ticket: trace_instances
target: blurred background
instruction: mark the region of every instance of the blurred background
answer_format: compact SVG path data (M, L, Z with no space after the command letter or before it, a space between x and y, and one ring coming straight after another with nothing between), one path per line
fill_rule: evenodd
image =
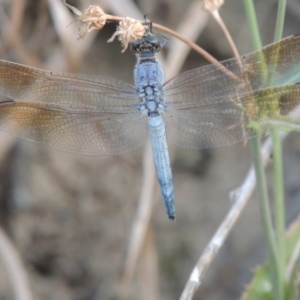
M111 157L85 157L60 152L44 146L17 139L1 132L0 140L0 224L18 251L27 274L34 299L55 300L75 300L120 299L119 288L124 279L125 262L130 251L129 245L141 191L144 148L126 155ZM227 148L198 151L183 150L171 145L177 213L176 223L168 221L162 199L156 185L153 202L153 211L138 262L133 272L129 299L178 299L198 258L230 208L229 192L240 186L251 165L250 145L238 145ZM108 24L99 32L94 32L78 41L78 22L71 22L75 17L63 4L62 0L0 0L0 58L6 60L54 71L75 72L116 78L131 83L135 58L129 51L122 53L120 42L106 43L114 32L116 24ZM251 271L264 260L266 254L257 199L253 196L205 277L194 299L238 299L251 278ZM195 1L165 0L99 0L67 1L82 11L92 4L99 4L106 13L142 19L145 13L153 21L177 30L185 26L185 33L196 39L197 43L219 60L233 57L232 52L223 34L216 23L208 14L195 10ZM285 189L288 224L296 218L300 210L300 134L293 133L284 142L284 165ZM220 12L242 55L253 50L242 1L236 0L226 0ZM196 52L184 53L171 40L162 53L167 75L198 67L207 64ZM276 16L277 0L255 1L264 46L272 41ZM300 33L300 1L288 0L284 36ZM2 256L0 260L0 300L16 299L6 263ZM269 166L267 170L270 189L272 180ZM181 60L186 62L181 66Z

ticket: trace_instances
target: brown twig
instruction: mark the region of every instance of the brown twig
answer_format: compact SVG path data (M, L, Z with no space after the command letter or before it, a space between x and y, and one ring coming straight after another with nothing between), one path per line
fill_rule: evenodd
M10 16L10 20L9 24L6 24L8 33L6 37L6 46L13 49L25 63L37 67L41 67L41 62L38 57L24 47L21 41L20 32L22 28L23 18L24 17L26 1L22 0L14 0L11 6Z
M66 3L66 1L64 0L65 5L66 5L77 15L80 22L79 37L84 37L88 33L93 30L101 30L107 21L122 21L125 19L122 17L105 14L103 10L98 6L90 7L86 10L83 13L76 8ZM200 47L190 40L180 34L179 33L159 24L152 23L152 27L159 30L171 35L175 37L185 43L202 56L211 63L215 65L220 70L237 82L242 82L242 80L224 66L217 60L206 51ZM123 43L126 49L128 44L128 40L127 43ZM143 23L145 22L134 20L138 22Z
M159 291L159 277L158 262L158 258L156 246L155 242L153 226L151 224L148 228L147 233L145 239L144 246L141 253L140 264L139 271L140 269L140 275L141 284L143 288L143 300L156 300L161 299Z
M233 200L233 204L227 215L200 257L196 265L193 270L181 296L179 300L190 300L193 296L200 285L203 277L212 261L217 254L231 230L238 219L251 196L256 185L255 172L253 167L251 167L241 187L231 193L231 197ZM264 165L266 167L272 152L272 141L269 137L264 143L261 152ZM284 132L280 134L282 140L289 134Z
M297 269L297 263L299 259L300 255L300 240L298 240L294 248L286 267L286 281L289 282L291 281L291 278L295 270L296 267ZM298 215L298 216L289 227L286 234L287 236L292 233L294 229L299 228L300 220L300 215Z
M190 4L190 6L181 20L176 30L179 33L183 36L192 41L195 41L204 29L208 21L209 14L206 12L199 9L199 1L197 0ZM166 57L164 66L166 79L171 78L178 74L185 60L191 49L188 45L175 38L171 38L168 43L168 53Z
M124 272L122 279L121 285L119 291L119 299L128 299L129 297L130 289L138 260L143 246L148 229L152 213L153 203L153 193L156 182L155 179L155 171L152 157L151 153L152 149L151 147L150 140L148 140L145 150L143 162L143 183L140 195L139 205L132 226L132 232L130 238L127 258L125 263Z
M186 38L180 34L166 27L159 24L153 23L153 28L163 31L175 37L185 43L202 56L208 61L213 64L217 67L225 74L233 79L237 82L242 82L242 80L237 76L225 67L217 60L206 51L190 40Z
M16 248L14 246L4 231L0 227L0 256L3 262L3 264L6 268L7 272L15 297L14 299L19 300L31 300L33 299L29 284L27 275L21 259Z
M227 39L237 61L239 65L241 72L243 72L243 68L241 60L240 55L234 42L231 35L221 17L220 18L219 10L212 10L211 13L214 18L221 28Z

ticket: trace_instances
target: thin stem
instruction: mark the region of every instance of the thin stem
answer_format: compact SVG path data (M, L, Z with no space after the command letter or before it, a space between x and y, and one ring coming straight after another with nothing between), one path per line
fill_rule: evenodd
M247 17L251 33L254 46L255 49L258 50L262 48L262 44L260 36L260 32L258 26L258 24L254 7L253 1L251 0L244 0L244 4Z
M211 13L214 18L221 28L226 37L233 52L238 62L239 66L242 72L242 64L241 60L240 55L234 42L231 36L231 35L221 17L220 18L219 10L212 10Z
M203 252L193 270L181 296L179 300L190 300L193 296L200 285L205 274L226 238L236 223L252 194L256 184L256 177L254 171L254 167L251 167L241 186L236 190L231 192L230 197L233 204L228 213L211 240ZM269 163L272 150L272 141L270 137L264 141L261 151L262 162L264 167ZM282 140L288 135L287 131L279 135ZM292 260L290 269L292 268L293 263ZM289 274L293 271L290 270Z
M259 197L261 215L268 248L270 265L270 278L272 282L272 287L273 295L274 299L281 300L283 299L283 295L282 274L280 269L280 265L272 222L268 196L267 189L266 180L261 157L260 152L261 144L260 137L255 137L250 144L252 144L253 156L255 167ZM261 49L262 45L258 24L254 8L253 0L244 0L245 9L250 27L253 43L256 50Z
M278 41L282 38L282 34L284 25L285 14L286 8L286 0L279 0L278 6L278 10L277 15L276 24L274 38L274 42Z
M185 43L211 63L215 65L217 67L223 72L227 75L234 79L235 81L239 82L243 81L241 79L225 67L217 60L206 51L202 48L197 45L193 42L176 32L166 27L159 24L153 23L153 28L163 31L175 37Z
M151 152L152 152L151 144L149 138L144 155L143 164L143 183L140 195L139 205L133 222L131 234L128 247L128 255L125 262L124 272L121 283L119 287L119 299L130 299L130 290L134 276L140 253L144 243L147 231L148 230L153 208L153 195L155 188L155 171Z
M285 243L285 209L284 196L283 179L282 156L282 147L278 130L272 130L273 150L273 167L274 179L273 177L275 208L275 219L277 242L277 246L279 265L279 270L278 276L282 287L284 287L285 279Z
M252 145L253 156L255 168L257 186L259 197L260 208L264 230L267 241L269 255L270 261L270 273L273 283L272 287L274 298L278 300L283 298L282 285L277 283L279 283L279 267L278 254L276 248L270 210L267 188L266 181L261 154L261 143L259 137L255 137L252 141L251 145Z
M288 282L292 281L290 280L296 277L294 277L294 276L296 272L297 272L299 268L300 258L300 240L298 240L298 241L294 248L287 266L286 271L286 277Z
M4 231L0 227L0 259L3 261L3 265L6 269L11 286L13 290L14 297L13 298L17 300L32 300L33 298L28 278L28 274L27 274L19 253L9 238Z
M88 23L91 28L87 29L86 25L85 28L84 33L78 35L82 37L87 33L94 29L101 30L105 23L111 21L115 21L119 22L124 20L124 17L117 16L106 14L103 11L99 6L98 8L102 12L99 16L97 15L86 15L80 11L76 8L66 3L66 0L64 0L64 4L75 13L78 17L77 19L81 22L81 26ZM152 27L159 30L163 31L175 37L185 43L201 55L206 59L213 64L228 76L229 76L234 80L241 83L241 79L229 70L224 66L217 60L206 51L200 47L190 40L186 38L180 34L166 27L156 23L152 23ZM145 21L138 21L143 24ZM108 41L112 41L114 36Z
M285 274L286 255L285 238L285 212L284 191L283 174L282 151L282 147L280 139L278 130L274 129L272 130L273 148L273 171L274 175L273 179L273 183L275 206L275 216L276 234L278 258L278 277L282 292L282 298L284 297L283 293L286 279ZM279 0L275 31L274 38L274 42L279 41L282 37L283 28L284 24L284 20L286 7L286 0ZM277 56L275 59L274 66L276 66ZM272 82L272 77L271 79L270 82Z

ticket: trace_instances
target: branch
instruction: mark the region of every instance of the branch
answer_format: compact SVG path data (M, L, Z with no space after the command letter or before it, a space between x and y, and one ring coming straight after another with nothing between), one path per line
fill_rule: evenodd
M191 299L200 285L205 273L226 239L234 225L240 216L245 206L253 193L256 184L255 171L252 165L242 185L230 194L230 197L233 202L233 204L227 215L212 238L202 254L193 270L181 296L179 300L186 300ZM269 161L270 156L272 152L272 145L271 138L267 138L262 147L261 153L264 166L266 166ZM284 139L288 133L280 133L281 139Z

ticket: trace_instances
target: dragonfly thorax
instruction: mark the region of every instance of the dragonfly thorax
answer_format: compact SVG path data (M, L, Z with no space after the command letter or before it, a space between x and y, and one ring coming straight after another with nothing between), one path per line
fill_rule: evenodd
M140 111L151 116L159 115L164 109L164 101L163 96L162 85L164 81L164 77L163 70L161 65L155 56L155 52L160 50L160 45L160 40L156 37L152 35L147 35L138 41L134 42L131 46L134 50L137 55L138 59L134 71L134 79L138 94L141 100L140 107L139 106ZM150 59L150 52L148 55L148 51L152 52L151 53L152 57Z
M155 85L140 86L138 89L138 93L141 100L140 106L139 107L140 111L146 114L148 114L148 116L157 115L164 111L165 107L163 95L160 85L157 84Z
M146 106L148 113L148 114L152 114L157 112L157 102L154 100L149 100L146 102Z

